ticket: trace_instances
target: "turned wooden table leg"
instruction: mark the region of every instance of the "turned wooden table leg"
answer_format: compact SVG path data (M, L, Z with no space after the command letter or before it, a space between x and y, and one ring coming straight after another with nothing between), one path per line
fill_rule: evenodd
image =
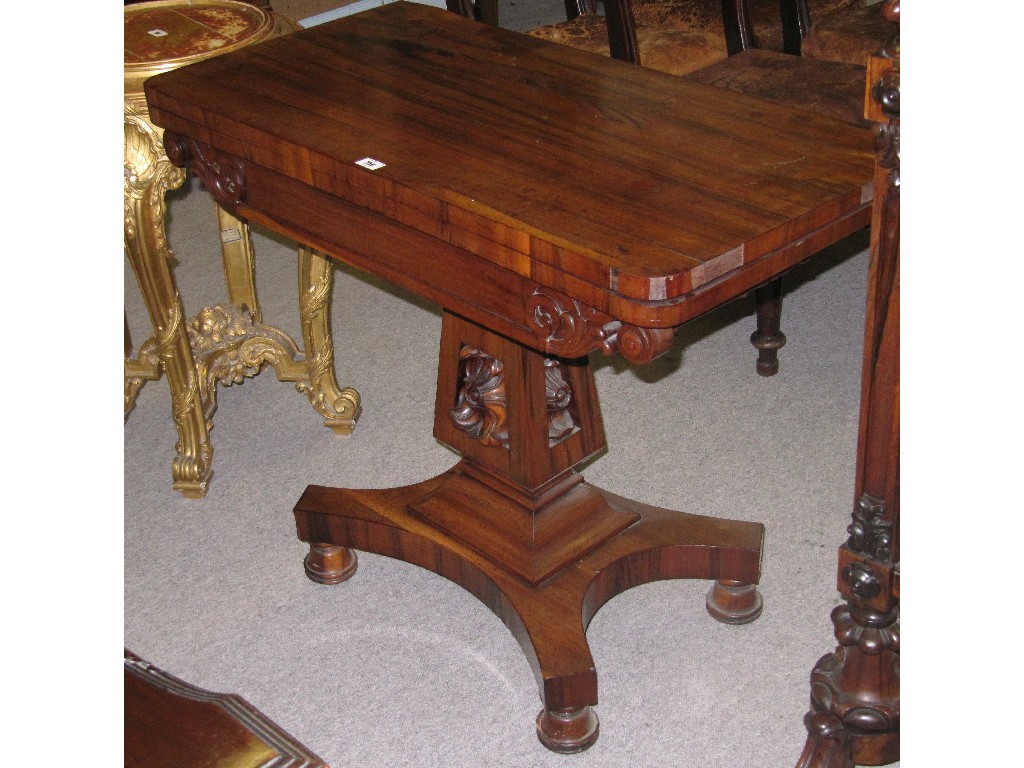
M837 587L846 602L831 612L838 648L821 658L811 673L811 709L804 720L809 735L797 768L849 768L854 765L885 765L899 760L900 711L899 656L900 470L900 275L899 40L869 60L865 116L877 123L875 138L876 159L870 261L868 276L854 508L846 542L839 549ZM880 9L890 20L899 21L899 3L887 0Z
M804 717L809 737L797 768L847 768L854 765L885 765L899 760L899 640L898 607L886 612L845 604L837 607L832 614L838 646L835 652L820 658L811 675L811 711Z
M773 376L779 371L778 352L786 343L786 338L780 329L782 304L782 296L783 278L779 277L755 290L755 297L757 321L757 328L750 338L752 345L759 350L756 368L757 373L762 376Z

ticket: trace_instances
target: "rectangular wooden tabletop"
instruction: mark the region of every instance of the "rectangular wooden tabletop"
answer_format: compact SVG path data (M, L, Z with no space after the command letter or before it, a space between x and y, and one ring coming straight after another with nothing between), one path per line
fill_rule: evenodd
M154 122L469 252L520 275L565 290L567 285L584 286L596 307L604 294L625 301L674 307L691 292L795 243L815 243L815 232L846 219L848 232L865 225L872 192L873 151L870 131L465 19L453 13L413 3L397 2L150 78L145 88ZM689 313L669 312L664 319L648 314L653 325L674 322Z

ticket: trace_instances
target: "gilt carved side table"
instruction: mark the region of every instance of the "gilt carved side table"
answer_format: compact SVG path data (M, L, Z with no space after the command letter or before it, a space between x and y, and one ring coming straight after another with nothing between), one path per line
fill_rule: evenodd
M165 193L182 186L186 173L169 162L163 144L163 131L151 122L142 85L149 76L294 32L299 26L287 18L235 0L161 0L125 6L124 125L124 248L140 285L155 335L133 350L126 320L125 357L125 413L126 419L144 382L167 375L178 438L172 469L173 487L187 497L203 497L212 474L212 446L209 435L216 406L216 386L240 382L270 364L281 381L293 382L336 433L351 434L360 413L360 395L352 388L340 388L335 377L329 306L333 280L332 263L315 249L298 248L299 307L304 350L285 332L262 322L254 278L254 255L248 225L221 206L216 206L228 300L225 304L205 307L192 320L187 319L171 266L171 253L165 228ZM230 195L230 172L222 179Z

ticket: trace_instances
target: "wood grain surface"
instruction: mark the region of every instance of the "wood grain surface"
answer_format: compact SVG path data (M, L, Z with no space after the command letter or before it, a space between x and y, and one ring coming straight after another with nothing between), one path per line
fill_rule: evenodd
M155 122L479 255L523 276L547 282L569 279L642 302L679 298L850 213L866 209L871 200L872 144L867 130L470 21L448 12L412 3L395 3L150 79L146 89ZM355 164L368 156L386 164L374 171Z

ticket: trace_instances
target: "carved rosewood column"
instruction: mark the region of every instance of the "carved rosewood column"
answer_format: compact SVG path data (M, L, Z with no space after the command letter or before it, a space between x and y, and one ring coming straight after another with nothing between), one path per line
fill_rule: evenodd
M876 121L876 174L863 367L855 506L848 540L839 550L838 588L846 602L831 612L839 647L818 661L811 675L811 710L804 719L809 735L797 768L847 768L854 765L883 765L899 760L899 229L899 40L870 62L867 116Z

